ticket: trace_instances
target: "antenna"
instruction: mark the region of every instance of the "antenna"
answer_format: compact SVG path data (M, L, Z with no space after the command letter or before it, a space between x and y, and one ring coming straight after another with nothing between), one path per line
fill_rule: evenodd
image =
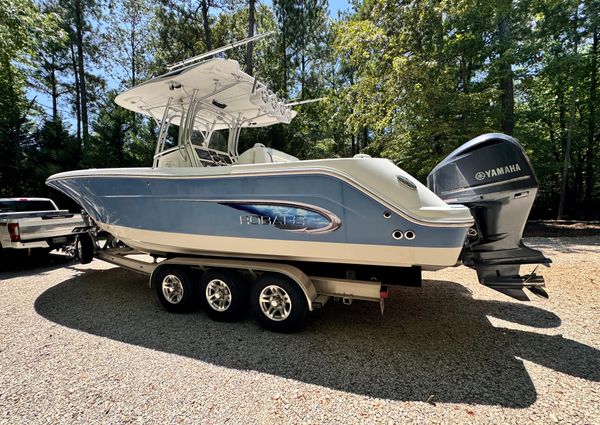
M274 34L276 31L270 31L265 33L246 38L229 44L224 46L199 55L186 59L182 61L167 65L166 67L169 71L189 65L223 52L264 38Z

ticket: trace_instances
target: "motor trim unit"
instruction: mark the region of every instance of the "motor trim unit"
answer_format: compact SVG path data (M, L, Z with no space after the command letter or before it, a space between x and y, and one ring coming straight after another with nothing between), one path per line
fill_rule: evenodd
M523 231L538 189L538 182L530 162L521 145L512 137L498 133L490 133L478 137L466 143L451 153L431 171L427 180L429 188L448 204L461 204L469 207L475 221L460 257L463 264L476 270L480 283L520 300L529 300L523 289L527 288L537 295L546 297L544 278L533 272L524 276L519 275L521 265L532 264L548 265L551 261L539 251L527 247L522 240Z

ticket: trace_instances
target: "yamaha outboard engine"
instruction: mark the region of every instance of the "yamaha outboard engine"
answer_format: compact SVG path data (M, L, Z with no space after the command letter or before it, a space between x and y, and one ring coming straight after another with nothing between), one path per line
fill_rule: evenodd
M470 231L461 258L463 264L476 270L480 283L520 300L530 300L522 289L526 288L537 295L547 297L544 287L544 278L533 273L523 276L518 273L522 264L548 264L552 262L539 251L526 247L522 241L522 234L538 189L538 182L527 156L515 138L499 133L490 133L478 137L466 143L454 151L432 170L428 177L428 187L448 204L462 204L469 207L475 220L475 226Z

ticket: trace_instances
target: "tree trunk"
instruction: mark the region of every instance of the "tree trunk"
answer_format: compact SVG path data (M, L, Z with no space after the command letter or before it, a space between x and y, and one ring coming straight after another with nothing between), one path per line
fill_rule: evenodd
M77 54L80 90L81 108L82 140L82 148L87 145L89 133L87 101L87 94L85 74L83 39L84 28L83 30L84 20L83 5L81 0L75 0L75 13L76 35Z
M307 60L306 56L307 52L307 44L306 42L307 32L311 29L306 27L307 19L302 19L307 16L301 16L303 10L297 7L295 21L300 23L301 27L301 39L299 47L300 62L301 70L300 68L301 98L303 100L307 98L306 91L306 85L307 81L306 74L306 68Z
M500 62L499 71L500 77L499 86L500 84L502 110L501 119L501 128L504 133L508 134L512 134L515 126L514 107L514 91L512 65L513 61L507 52L511 49L512 39L511 31L512 23L512 1L509 1L506 13L500 21L498 26L498 30L500 47Z
M201 0L201 10L202 16L206 50L208 51L212 50L211 38L209 22L209 7L208 0Z
M573 86L571 96L569 125L568 125L562 176L560 196L557 219L562 220L563 216L566 199L567 182L568 178L570 163L571 146L572 142L573 130L575 123L576 104L578 79L577 72L579 63L578 58L578 45L579 39L577 34L578 16L576 13L573 29L574 36L574 56L575 60L571 71L573 82Z
M470 72L469 66L464 58L461 58L460 63L460 73L462 81L462 93L469 94ZM466 104L462 114L462 130L463 134L467 134L469 123L469 110Z
M586 164L585 201L589 215L593 214L592 207L592 203L594 180L595 139L596 131L596 127L595 116L596 112L595 107L596 103L597 81L597 65L598 43L599 34L597 28L594 28L592 49L590 53L591 55L591 66L590 89L588 104L589 111L587 141Z
M255 0L249 0L248 15L248 37L254 36L255 18ZM246 60L246 73L249 75L253 75L253 42L247 43Z
M282 24L281 32L282 30L282 49L283 71L283 85L284 95L286 99L288 94L287 86L288 80L287 57L286 22L287 18L285 9L283 11Z
M77 119L77 140L80 147L82 142L81 133L81 111L80 92L79 75L76 57L73 37L71 33L71 37L70 48L74 79L75 79L75 104Z
M136 25L135 20L132 23L130 37L131 61L131 85L133 88L136 84L136 37L135 39L136 33Z
M131 86L134 87L137 81L136 69L137 65L136 60L136 30L137 26L136 25L137 21L135 15L132 20L130 36L131 62ZM134 113L135 114L131 114L131 118L132 130L134 134L137 134L138 128L138 115ZM122 156L123 151L122 146L120 150Z
M300 81L301 85L301 99L306 99L307 97L305 89L306 89L306 85L307 81L306 76L306 60L307 62L306 56L304 52L304 48L303 48L300 54L301 73L301 77Z
M52 121L55 122L58 118L58 93L56 72L56 68L55 64L56 64L55 54L51 53L50 76L49 74L51 88L52 108Z

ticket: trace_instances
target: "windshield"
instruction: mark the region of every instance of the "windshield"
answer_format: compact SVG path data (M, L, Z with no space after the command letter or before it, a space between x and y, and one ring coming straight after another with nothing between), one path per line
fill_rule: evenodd
M212 149L223 152L228 152L228 140L229 130L225 129L224 130L214 131L210 139L209 146Z
M54 210L56 209L52 202L48 200L11 200L7 201L0 201L0 213L13 212L26 212L43 211Z

